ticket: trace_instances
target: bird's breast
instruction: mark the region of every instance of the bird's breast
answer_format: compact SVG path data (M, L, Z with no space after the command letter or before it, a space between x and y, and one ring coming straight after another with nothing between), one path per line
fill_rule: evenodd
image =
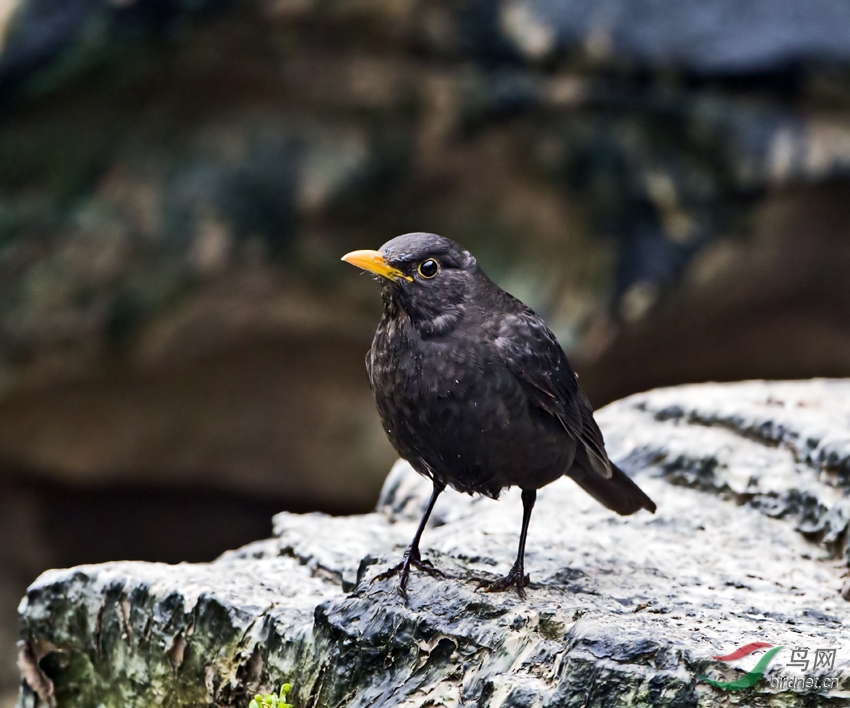
M373 383L376 393L398 399L400 403L417 404L442 398L459 399L470 393L492 365L486 351L455 339L446 339L438 341L426 341L396 324L378 330L371 350Z

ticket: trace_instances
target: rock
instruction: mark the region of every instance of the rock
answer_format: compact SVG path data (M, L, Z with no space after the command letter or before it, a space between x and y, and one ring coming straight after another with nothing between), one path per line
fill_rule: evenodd
M555 50L568 51L583 46L592 56L645 66L681 67L699 73L730 73L766 71L805 60L846 61L850 56L850 7L830 0L814 0L803 9L791 3L774 3L767 0L750 0L744 4L731 0L714 0L707 4L692 0L669 2L653 0L611 0L602 7L561 0L509 0L504 14L507 28L519 47L535 58ZM534 40L535 34L549 36L548 41Z
M750 237L722 239L705 248L695 259L675 289L675 296L661 302L647 316L622 328L615 340L595 360L578 367L584 384L598 406L636 392L688 381L733 381L752 378L787 379L800 378L801 368L813 375L845 376L850 369L850 330L846 325L850 311L850 281L842 275L850 269L850 187L845 181L772 193L752 212Z
M749 382L732 386L707 384L658 390L634 396L606 410L619 412L620 425L607 439L611 454L622 458L625 469L636 469L651 464L672 483L722 494L741 504L748 504L768 515L790 521L799 532L822 545L826 551L850 564L850 536L847 532L850 521L850 440L841 422L848 420L850 385L847 381L817 380L809 382ZM626 422L630 415L642 439L638 445ZM656 422L647 423L647 413Z
M499 502L447 492L438 502L422 550L448 577L436 578L414 572L405 602L392 580L371 582L380 571L397 560L412 535L430 486L401 461L392 469L375 513L349 517L282 513L275 518L274 537L228 553L212 563L169 565L125 562L47 571L30 587L20 607L22 687L18 707L246 705L249 694L291 682L296 706L724 706L737 698L701 679L732 680L756 664L753 655L727 664L714 658L755 640L785 647L759 683L742 694L751 706L841 706L850 700L850 638L846 622L848 606L840 594L847 561L848 416L850 380L686 386L637 395L606 407L598 416L614 459L636 477L658 505L657 515L613 516L564 478L541 491L531 524L527 560L531 580L526 603L514 595L477 593L475 579L506 571L514 556L521 511L518 493L510 490ZM826 688L788 692L770 688L771 680L802 674L787 666L790 648L836 649L834 667L815 673L837 681Z

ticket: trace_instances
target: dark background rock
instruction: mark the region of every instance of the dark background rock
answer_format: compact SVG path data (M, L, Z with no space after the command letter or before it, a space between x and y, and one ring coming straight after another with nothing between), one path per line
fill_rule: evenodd
M603 44L607 54L614 60L652 67L677 68L712 75L768 72L811 61L845 63L850 57L850 8L836 0L815 0L803 7L791 1L749 0L714 0L708 4L693 1L675 2L664 0L612 0L600 6L568 0L516 0L506 4L514 16L527 18L526 26L537 26L548 31L552 39L550 52L570 52L583 45ZM518 42L529 34L515 33Z
M372 581L407 545L429 493L429 483L400 461L389 475L376 513L345 517L283 513L275 517L274 537L229 553L212 563L175 565L119 562L46 572L29 589L21 608L22 665L31 679L20 695L20 708L38 705L31 686L42 681L41 696L54 692L59 706L244 705L255 690L274 690L285 681L293 683L296 705L586 706L724 706L739 700L750 706L843 706L850 694L850 634L847 630L847 601L839 594L847 566L847 514L823 536L813 530L790 500L806 497L821 510L820 525L848 501L847 380L699 386L664 389L628 398L600 411L599 420L616 462L631 471L658 504L658 513L616 518L565 478L541 490L530 532L527 565L531 578L527 602L514 595L475 592L475 577L493 577L512 563L522 506L516 489L497 501L448 492L438 502L423 541L423 553L449 575L443 580L415 572L406 603L395 590L395 580ZM772 691L769 679L800 673L787 666L791 647L836 648L833 669L808 673L839 678L828 690ZM727 664L712 659L754 640L785 646L760 683L736 695L708 686L700 677L732 680L754 666L755 656ZM777 502L770 511L762 504L768 496Z
M6 31L0 53L0 487L4 495L1 527L15 547L0 558L0 632L11 636L16 599L40 569L112 558L203 561L266 534L272 510L360 513L372 507L392 455L374 414L361 362L379 312L374 288L338 262L339 255L413 229L439 231L467 245L496 280L540 311L556 330L597 406L648 387L692 381L850 375L847 278L850 143L847 10L839 2L582 3L551 0L387 3L238 0L23 0L0 5ZM17 681L9 649L0 661L0 694Z

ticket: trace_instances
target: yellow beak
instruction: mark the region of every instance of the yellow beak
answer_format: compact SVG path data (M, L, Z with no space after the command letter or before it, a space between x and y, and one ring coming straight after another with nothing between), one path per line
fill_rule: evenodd
M407 275L390 265L378 251L370 250L359 250L348 253L340 259L362 269L392 280L405 279L412 282L413 278Z

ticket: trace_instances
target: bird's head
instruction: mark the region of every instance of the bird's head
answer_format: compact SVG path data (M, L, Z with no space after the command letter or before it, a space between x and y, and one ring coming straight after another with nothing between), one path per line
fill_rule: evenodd
M464 316L466 297L481 273L473 256L452 240L430 233L411 233L394 238L386 243L377 251L366 250L354 251L343 256L342 260L379 276L383 284L382 295L385 311L390 315L400 309L424 335L445 334Z

